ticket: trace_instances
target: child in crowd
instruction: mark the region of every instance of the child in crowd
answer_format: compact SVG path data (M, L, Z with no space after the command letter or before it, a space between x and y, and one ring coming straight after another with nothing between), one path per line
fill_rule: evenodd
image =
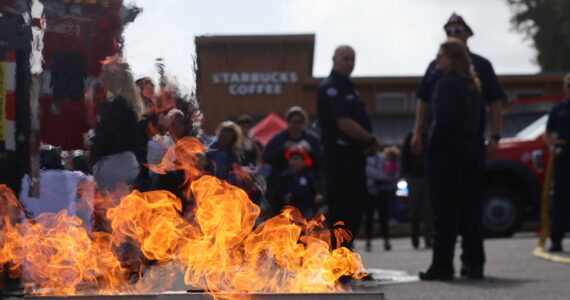
M395 186L399 167L397 162L398 156L398 149L394 147L389 147L380 152L376 153L376 155L368 157L366 169L367 179L367 188L368 194L365 213L366 215L365 229L366 243L366 252L372 251L372 246L371 242L372 236L372 229L374 221L374 214L378 210L381 235L384 240L384 249L389 252L392 247L390 241L389 227L388 224L390 203L395 191Z
M278 195L284 204L294 206L299 209L303 216L307 219L312 218L316 210L315 208L322 203L324 199L322 195L316 179L312 173L306 169L312 165L312 160L304 149L298 146L294 146L284 154L290 166L279 176L278 185Z
M195 152L197 153L194 153L194 163L196 168L202 172L202 174L204 173L206 168L208 164L208 161L204 153L199 152Z
M243 154L243 158L240 163L243 166L247 166L253 168L257 168L261 167L263 163L262 154L262 145L257 141L250 137L250 130L253 126L253 120L251 116L246 114L242 114L237 118L236 122L242 131L242 144L241 146Z
M231 121L225 121L219 125L216 131L216 141L211 145L209 150L207 150L206 155L208 162L206 169L207 172L220 179L225 180L234 185L237 185L237 177L235 171L239 164L241 156L241 139L242 135L241 130L238 125Z
M160 134L156 134L148 143L147 162L151 164L158 164L162 162L162 160L169 148L173 147L179 139L183 137L184 126L186 122L186 118L183 113L183 112L177 109L171 109L167 114L164 121L164 127L166 128L166 132L164 135Z
M382 171L390 177L394 182L398 171L398 156L399 152L398 148L394 147L388 147L383 150L384 156L384 162L382 167Z

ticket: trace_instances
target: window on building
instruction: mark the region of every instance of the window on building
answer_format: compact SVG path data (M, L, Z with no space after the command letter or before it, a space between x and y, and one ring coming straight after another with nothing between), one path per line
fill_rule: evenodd
M375 99L375 111L380 112L400 112L408 110L408 98L407 94L403 93L377 93Z

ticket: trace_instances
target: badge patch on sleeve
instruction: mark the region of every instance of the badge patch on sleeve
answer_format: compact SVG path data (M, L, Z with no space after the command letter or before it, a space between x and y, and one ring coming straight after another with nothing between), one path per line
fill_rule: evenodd
M336 88L332 87L328 89L327 88L327 92L326 90L327 95L333 97L331 96L336 96L338 94L338 90Z

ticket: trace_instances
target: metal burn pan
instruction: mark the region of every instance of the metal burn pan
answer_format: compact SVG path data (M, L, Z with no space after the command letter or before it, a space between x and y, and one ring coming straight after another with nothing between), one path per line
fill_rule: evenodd
M262 300L279 300L294 299L321 300L329 299L348 300L385 300L384 293L366 293L362 292L332 293L245 293L241 294L235 293L204 293L168 292L167 293L155 294L127 295L95 295L73 296L31 296L25 297L25 299L44 300L198 300L225 299L239 299Z

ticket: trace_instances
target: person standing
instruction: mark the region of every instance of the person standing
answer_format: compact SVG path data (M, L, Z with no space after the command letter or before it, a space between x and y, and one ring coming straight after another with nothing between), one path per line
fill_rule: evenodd
M364 102L360 98L350 77L355 65L355 51L349 45L343 45L336 48L333 57L333 67L331 73L320 85L317 92L316 110L322 135L321 140L323 146L326 188L326 197L329 207L329 215L330 224L333 225L340 221L344 222L343 226L355 236L358 232L366 195L366 155L372 155L378 151L380 146L378 141L372 133L372 126L366 111ZM344 246L352 247L352 241L345 241Z
M464 43L466 47L472 64L477 75L481 82L481 93L489 109L490 131L490 136L486 141L486 153L490 156L497 152L498 147L498 143L501 138L501 118L502 100L506 99L506 95L501 87L490 61L485 58L470 51L467 45L467 40L475 34L460 15L453 13L443 27L448 37L457 39ZM411 142L412 151L417 154L421 153L422 149L425 145L426 125L431 123L433 105L430 105L436 84L445 74L436 68L436 61L432 61L429 66L418 88L416 95L418 99L416 109L415 116L414 133ZM462 242L463 252L461 259L462 263L461 276L469 276L469 271L468 267L471 263L471 250ZM481 189L476 191L478 198L483 198ZM462 230L470 230L470 228L465 228Z
M322 203L323 199L319 185L313 173L307 169L313 164L312 160L302 147L295 147L287 151L285 155L290 167L280 174L278 184L278 195L284 205L291 205L297 208L306 220L312 219L315 215L318 206Z
M267 181L267 195L271 208L273 214L279 214L284 204L278 196L278 183L280 174L288 168L289 164L285 155L288 150L298 147L302 148L312 160L312 166L307 169L313 173L314 177L319 181L319 171L321 159L321 152L319 140L317 136L306 128L309 120L306 111L298 106L293 106L286 111L285 115L285 119L287 123L287 127L273 136L265 147L263 154L263 160L271 166L271 172Z
M411 233L412 245L415 249L419 249L419 241L420 225L423 224L424 244L427 249L432 248L433 222L425 175L425 151L419 154L412 153L410 145L413 133L409 133L406 137L402 146L401 163L401 174L407 183L409 191Z
M391 250L391 245L389 239L389 229L388 224L390 200L394 194L393 186L396 180L397 166L394 161L390 162L387 158L386 152L378 152L374 155L367 158L366 170L367 180L367 199L365 207L365 213L366 219L365 224L366 252L372 251L372 246L371 242L375 211L378 211L379 222L381 234L384 240L384 248L387 252Z
M106 60L102 67L100 78L100 83L110 97L104 104L99 107L99 119L95 127L95 134L92 139L91 156L93 163L93 173L98 189L113 192L117 204L121 196L129 192L139 173L140 166L135 154L139 145L137 125L144 113L144 106L134 82L132 74L128 65L121 57L115 56ZM116 250L122 266L133 279L140 275L142 264L142 253L135 250L134 241L128 240L120 245ZM109 231L111 226L109 222L104 218L107 208L103 206L96 206L94 216L94 230L99 231Z
M570 73L564 77L563 84L563 90L567 99L555 105L550 112L544 136L545 144L554 150L551 155L555 155L554 166L554 194L551 206L551 246L549 250L552 252L563 252L562 242L565 232L570 231Z
M237 124L232 121L224 121L217 126L216 133L216 140L206 152L206 156L208 163L206 170L207 172L221 180L224 180L236 186L238 182L237 170L242 158L241 141L242 135L241 130Z
M464 248L469 249L469 278L478 279L483 277L483 266L485 259L481 226L481 198L477 196L481 186L484 156L484 105L480 94L481 86L476 74L471 67L471 63L466 47L461 41L451 38L440 46L436 66L444 75L436 84L433 96L432 121L430 125L427 152L427 167L428 189L433 210L435 230L432 263L428 270L419 274L420 280L453 280L453 260L456 238L461 233L463 237Z
M243 166L247 166L253 169L256 169L262 166L263 162L262 153L262 145L257 141L253 139L250 135L250 131L254 124L253 119L249 114L243 114L238 116L236 121L237 125L241 128L242 132L242 143L243 159L241 163Z
M156 107L154 89L154 84L149 77L143 77L135 81L135 83L139 89L140 96L145 108L141 120L137 123L138 133L138 145L135 154L140 165L141 169L135 181L134 188L140 191L148 191L152 189L155 177L153 173L148 169L147 164L154 164L155 162L147 160L149 150L148 145L152 143L153 138L157 132L157 121L158 117Z
M482 92L483 98L489 107L491 136L486 142L488 155L494 154L498 148L498 142L501 137L501 116L502 100L506 99L506 95L501 87L490 61L483 57L472 52L468 48L468 52L474 68L481 82ZM420 153L423 145L423 138L425 135L425 129L430 120L431 114L429 114L431 100L436 83L442 78L444 74L436 68L436 62L435 60L430 63L424 76L416 93L418 99L416 108L415 117L414 132L411 143L411 147L415 153ZM467 40L475 34L460 15L453 13L444 26L445 31L447 36L455 38L461 41L467 46Z
M93 163L93 173L99 189L114 190L118 184L132 185L139 172L140 166L135 155L138 146L137 133L137 123L141 118L144 108L140 95L136 88L129 66L118 57L113 57L108 59L102 67L100 82L110 97L99 109L99 118L95 127L91 148L91 156Z
M149 115L153 115L156 110L155 90L155 86L151 78L147 77L143 77L136 80L135 83L139 89L142 101L143 101L145 109L145 114Z

